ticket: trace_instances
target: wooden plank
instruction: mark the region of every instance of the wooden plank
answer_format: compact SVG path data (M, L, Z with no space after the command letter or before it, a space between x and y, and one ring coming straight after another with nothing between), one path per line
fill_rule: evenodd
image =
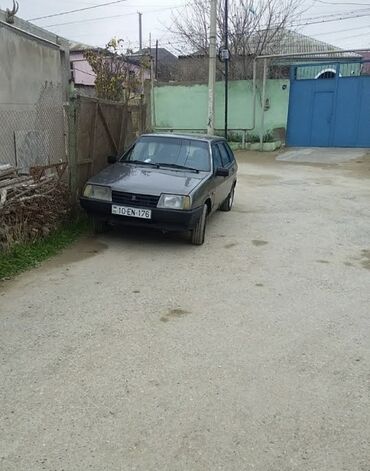
M77 203L78 191L78 168L77 164L78 160L78 154L77 119L77 101L75 96L71 95L70 97L68 115L69 116L68 123L69 128L68 131L68 149L69 161L70 183L70 187L72 198L73 203Z
M3 189L1 190L0 191L0 205L3 205L5 203L7 196L7 189Z
M98 105L99 116L100 115L103 125L112 144L116 153L117 155L118 153L118 147L116 142L109 128L109 126L107 122L101 107L100 102Z
M126 105L122 107L121 118L120 132L119 141L119 151L123 150L125 146L127 130L128 117L128 113Z
M90 164L88 165L92 164L92 160L90 159L85 159L80 161L76 164L79 166L87 165Z
M96 101L95 105L93 118L91 122L90 141L89 156L89 160L91 160L90 176L91 175L93 175L94 169L94 160L95 142L97 125L98 111L98 104Z
M20 186L33 182L33 177L26 176L24 177L17 177L4 180L0 182L0 188L12 188L18 186Z
M6 171L0 172L0 181L2 181L6 179L17 177L17 173L13 170L10 171L4 172Z
M60 162L62 163L58 163L41 166L34 166L30 168L30 173L35 180L40 180L45 174L46 170L55 170L58 176L59 180L61 180L60 179L64 173L67 167L67 162Z
M108 100L100 98L89 97L87 96L81 95L77 95L79 101L81 102L94 103L98 103L105 104L109 106L118 107L122 107L120 106L124 105L124 102L120 102Z

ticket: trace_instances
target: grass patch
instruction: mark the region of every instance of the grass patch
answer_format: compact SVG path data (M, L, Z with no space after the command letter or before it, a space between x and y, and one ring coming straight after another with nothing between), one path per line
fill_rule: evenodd
M0 280L11 277L19 273L36 266L41 262L52 256L57 254L61 250L69 245L89 230L89 225L87 219L80 219L78 220L64 224L60 228L44 238L38 239L33 242L22 244L17 244L8 251L4 252L0 252Z

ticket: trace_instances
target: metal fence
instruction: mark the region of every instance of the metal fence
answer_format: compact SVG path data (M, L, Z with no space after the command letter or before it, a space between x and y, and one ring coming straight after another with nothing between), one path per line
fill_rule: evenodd
M66 161L66 123L63 105L63 86L46 83L41 87L39 100L35 104L19 103L0 103L0 163L9 163L19 168L23 172L27 173L31 166L49 164Z
M370 73L369 66L369 62L357 60L358 61L338 62L328 62L297 64L293 69L293 78L297 80L302 80L322 78L334 78L335 76L342 77L351 77L368 76Z

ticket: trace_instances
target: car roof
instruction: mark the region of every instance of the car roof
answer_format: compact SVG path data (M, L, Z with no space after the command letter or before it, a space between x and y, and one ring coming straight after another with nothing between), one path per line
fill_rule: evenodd
M217 136L204 134L188 133L175 133L169 132L167 133L146 133L141 135L140 137L167 137L181 139L189 139L194 140L211 142L214 141L225 140L225 138L221 136Z

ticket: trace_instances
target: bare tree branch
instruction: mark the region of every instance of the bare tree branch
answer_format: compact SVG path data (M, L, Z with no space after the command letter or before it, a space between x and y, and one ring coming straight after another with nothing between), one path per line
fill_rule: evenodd
M232 57L239 57L246 64L248 57L267 53L272 54L278 52L280 43L289 25L296 21L302 11L302 0L230 0L229 11L229 47ZM194 56L208 56L209 38L209 12L210 4L209 0L193 0L182 12L172 16L172 24L168 29L174 36L177 42L183 43L182 54L190 53ZM217 24L218 28L217 43L220 48L224 42L224 2L220 0L218 4ZM236 61L231 61L230 66L231 77L236 74Z
M148 59L143 56L136 67L128 56L123 53L123 40L113 38L104 49L98 49L85 51L84 56L90 65L96 75L95 84L96 92L98 97L115 101L127 102L137 96L141 85L140 74L140 69L149 67Z

